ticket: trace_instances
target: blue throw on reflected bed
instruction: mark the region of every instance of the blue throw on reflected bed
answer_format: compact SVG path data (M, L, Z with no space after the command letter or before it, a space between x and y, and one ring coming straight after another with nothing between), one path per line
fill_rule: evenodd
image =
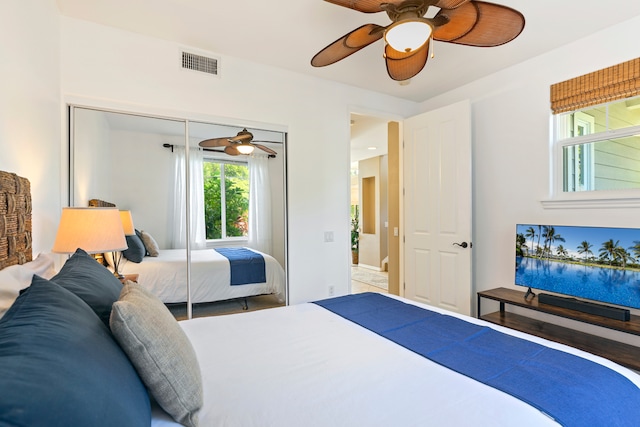
M229 260L231 272L231 280L230 285L240 285L254 283L262 283L266 282L266 276L265 261L262 255L247 248L216 248L215 250Z

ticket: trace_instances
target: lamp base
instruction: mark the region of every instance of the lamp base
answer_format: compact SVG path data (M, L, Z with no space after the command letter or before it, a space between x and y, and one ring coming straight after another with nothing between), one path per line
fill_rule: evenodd
M121 280L121 281L125 279L125 276L118 272L119 271L114 271L114 276L120 280Z

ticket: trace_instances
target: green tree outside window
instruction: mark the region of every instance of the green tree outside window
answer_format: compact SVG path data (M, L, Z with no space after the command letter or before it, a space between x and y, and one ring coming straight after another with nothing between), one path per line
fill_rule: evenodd
M248 232L249 180L249 172L247 164L238 164L213 161L205 161L203 166L206 236L207 240L247 236Z

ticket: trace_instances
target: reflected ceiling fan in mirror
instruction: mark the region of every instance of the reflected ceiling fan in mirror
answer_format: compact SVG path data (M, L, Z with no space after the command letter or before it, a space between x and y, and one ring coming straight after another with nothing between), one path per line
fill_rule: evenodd
M416 75L424 68L429 55L431 40L470 46L485 47L497 46L510 42L522 32L525 24L524 16L520 12L505 6L477 0L407 0L401 1L385 0L324 0L331 3L366 13L386 12L392 23L385 27L375 24L366 24L352 31L324 48L312 58L311 63L315 68L333 64L349 56L363 48L383 38L385 42L384 56L388 73L391 78L398 81L405 81Z
M256 147L272 156L278 155L275 151L256 142L270 142L268 141L253 141L253 134L245 128L236 135L237 136L207 139L200 142L198 146L205 148L224 147L224 152L229 155L236 156L242 154L246 155L251 154Z

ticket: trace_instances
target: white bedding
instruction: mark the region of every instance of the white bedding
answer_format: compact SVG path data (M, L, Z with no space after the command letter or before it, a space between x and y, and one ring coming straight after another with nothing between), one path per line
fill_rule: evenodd
M219 301L242 297L266 294L275 294L280 300L284 300L284 287L285 279L284 270L274 258L267 254L261 253L265 259L266 277L266 282L251 284L230 286L230 271L228 259L213 249L204 249L191 251L191 299L192 303ZM185 249L164 249L159 251L159 257L145 257L141 263L125 262L119 269L122 274L139 274L138 283L148 289L165 303L187 302L186 274L187 276L186 253Z
M307 426L487 426L553 426L558 424L536 409L509 395L440 366L312 303L246 313L190 320L179 322L193 345L199 360L204 382L204 407L200 414L201 426ZM508 329L476 319L415 303L428 309L456 316L474 323L486 325L501 331L590 359L618 371L640 386L640 377L627 369L607 360L576 349ZM152 425L156 427L177 426L160 409L155 409Z

